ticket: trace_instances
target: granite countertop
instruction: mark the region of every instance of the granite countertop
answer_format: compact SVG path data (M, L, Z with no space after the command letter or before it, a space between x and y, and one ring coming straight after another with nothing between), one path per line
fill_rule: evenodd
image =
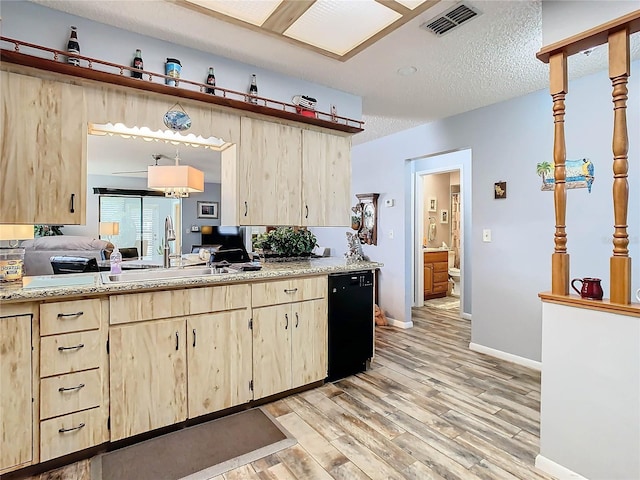
M14 302L35 301L47 299L116 293L124 292L129 293L170 288L201 286L230 283L239 283L290 277L379 269L384 265L378 262L366 261L348 264L344 258L336 257L329 257L297 262L267 262L262 264L262 270L195 277L188 277L116 283L103 283L100 274L77 274L42 277L24 277L23 282L0 284L0 302Z

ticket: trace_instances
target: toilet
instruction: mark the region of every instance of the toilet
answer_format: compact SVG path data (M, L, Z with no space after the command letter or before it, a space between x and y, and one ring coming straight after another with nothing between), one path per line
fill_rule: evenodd
M460 297L460 269L454 267L455 263L455 253L453 250L449 250L448 255L448 273L449 277L453 282L453 287L451 295L455 297Z

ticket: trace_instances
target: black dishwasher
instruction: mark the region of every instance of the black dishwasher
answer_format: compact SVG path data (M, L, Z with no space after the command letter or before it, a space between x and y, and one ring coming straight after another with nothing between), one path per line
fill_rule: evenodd
M333 381L365 370L367 361L373 356L374 292L374 280L372 271L363 271L329 275L328 326L328 380Z

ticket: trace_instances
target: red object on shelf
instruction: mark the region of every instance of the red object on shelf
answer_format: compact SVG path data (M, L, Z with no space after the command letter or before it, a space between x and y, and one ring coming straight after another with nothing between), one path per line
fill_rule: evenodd
M296 106L296 112L301 115L306 117L317 118L316 111L312 110L305 109L298 106Z

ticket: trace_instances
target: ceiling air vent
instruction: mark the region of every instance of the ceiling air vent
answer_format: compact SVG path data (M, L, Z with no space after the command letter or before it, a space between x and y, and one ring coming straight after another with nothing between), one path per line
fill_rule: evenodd
M439 16L421 24L419 27L430 31L438 36L441 36L447 33L473 18L478 16L482 13L477 9L464 4L459 4L444 12L444 13Z

